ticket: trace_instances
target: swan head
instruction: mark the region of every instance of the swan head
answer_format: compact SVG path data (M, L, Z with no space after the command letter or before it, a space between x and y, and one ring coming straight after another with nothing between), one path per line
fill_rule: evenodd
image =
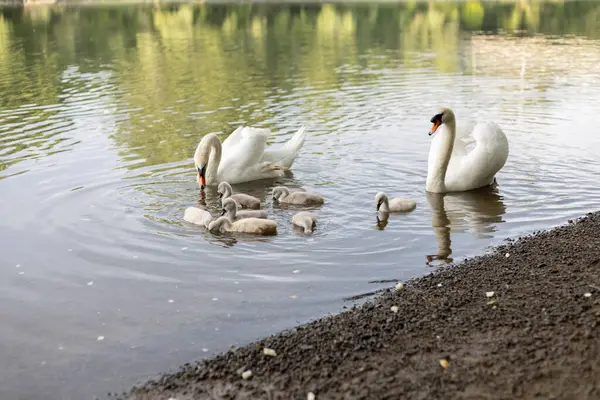
M210 152L210 142L216 134L208 134L203 137L197 147L194 154L194 161L197 172L197 179L198 183L203 190L206 185L206 173L207 165L209 160Z
M379 211L382 204L384 204L388 198L386 194L382 192L378 192L380 193L377 193L375 198L377 206L376 208L378 212Z
M283 186L278 186L273 189L272 194L273 200L278 201L280 197L284 195L289 194L289 191L287 187Z
M230 215L235 216L237 211L237 204L234 199L229 198L227 198L223 200L222 205L222 211L221 216Z
M429 136L433 135L442 124L446 124L454 121L455 117L453 111L448 108L442 108L437 114L432 117L430 121L433 125L429 132Z
M232 191L231 185L227 182L223 181L218 186L217 192L220 198L223 199L228 197L231 195Z

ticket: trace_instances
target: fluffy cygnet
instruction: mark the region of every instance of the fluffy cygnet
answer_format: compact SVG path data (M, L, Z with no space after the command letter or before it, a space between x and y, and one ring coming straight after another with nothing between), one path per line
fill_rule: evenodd
M237 204L232 198L227 198L222 201L222 211L221 215L227 217L231 221L235 221L240 219L249 218L258 218L267 219L267 212L264 210L238 210Z
M292 223L297 226L303 228L305 233L312 233L316 227L317 215L314 213L306 211L302 211L293 215L292 219Z
M298 191L290 192L288 188L284 186L278 186L273 189L272 195L273 199L281 203L293 204L298 205L320 205L324 203L324 199L321 195L314 193L303 191Z
M247 218L238 220L232 223L227 217L222 216L210 223L208 229L212 232L230 232L245 233L263 235L273 235L277 234L277 222L269 219Z
M406 212L414 210L416 207L416 203L414 200L406 199L394 198L390 200L386 194L382 192L378 192L375 198L377 206L377 211L384 212Z
M218 186L217 192L221 198L221 202L228 198L233 199L239 206L238 208L260 209L260 200L253 196L242 193L232 194L232 188L228 182L221 182Z
M184 220L188 222L206 227L212 222L213 218L211 214L206 210L201 209L196 207L188 207L184 213Z

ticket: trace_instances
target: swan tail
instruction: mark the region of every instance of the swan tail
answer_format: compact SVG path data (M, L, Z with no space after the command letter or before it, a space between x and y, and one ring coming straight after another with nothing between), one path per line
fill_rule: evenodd
M281 149L273 151L266 151L263 160L288 169L291 167L297 156L299 151L303 147L306 137L306 130L304 124L282 147Z

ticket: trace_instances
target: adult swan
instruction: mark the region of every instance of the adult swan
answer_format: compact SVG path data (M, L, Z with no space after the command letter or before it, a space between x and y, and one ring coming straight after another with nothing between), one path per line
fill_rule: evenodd
M470 126L458 138L456 132L456 121L453 111L444 107L440 112L430 119L433 125L429 133L430 136L439 131L431 143L428 161L428 172L426 182L426 188L427 192L442 193L467 191L490 185L494 182L495 175L504 165L509 155L509 147L507 138L499 126L492 122L478 122ZM466 146L474 142L475 146L471 151L467 150Z
M202 190L206 186L217 186L221 181L226 181L232 184L268 178L282 177L285 171L291 167L299 151L303 145L306 137L304 126L302 126L295 135L278 150L265 150L266 142L272 133L267 129L247 127L240 127L230 134L222 144L214 132L203 137L197 147L194 156L194 160L197 172L197 180Z

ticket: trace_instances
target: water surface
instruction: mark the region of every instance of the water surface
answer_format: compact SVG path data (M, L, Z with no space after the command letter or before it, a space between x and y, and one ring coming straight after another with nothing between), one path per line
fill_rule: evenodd
M502 240L558 225L599 207L600 137L596 131L600 93L600 5L593 2L499 4L472 2L459 3L350 6L340 5L195 5L3 9L0 15L0 340L0 397L10 399L82 399L120 390L161 371L341 309L363 295L427 273L441 263L477 254ZM273 238L217 237L181 220L186 207L200 204L219 212L214 190L198 191L191 155L202 135L217 131L222 140L240 124L271 128L273 146L285 142L304 123L309 136L288 177L234 186L234 190L259 196L270 216L280 222L279 235ZM452 107L459 119L491 119L502 126L510 140L510 155L494 189L444 196L425 194L430 119L440 106ZM267 194L277 184L316 190L326 197L316 234L307 238L291 227L292 210L273 205ZM377 223L374 196L377 190L417 200L416 211Z

